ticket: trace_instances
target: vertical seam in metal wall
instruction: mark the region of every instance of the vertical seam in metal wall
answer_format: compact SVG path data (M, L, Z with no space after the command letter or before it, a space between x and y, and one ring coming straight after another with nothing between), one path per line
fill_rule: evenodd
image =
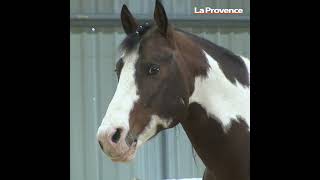
M99 0L94 0L94 10L96 15L98 12L98 2L97 1Z
M83 73L85 68L84 65L85 64L84 61L85 58L83 49L84 41L84 34L82 31L80 34L80 47L81 61L81 72L82 70L81 77L81 82L84 78L84 73ZM86 154L83 150L85 150L85 143L82 143L83 147L82 150L82 154L84 155L83 161L84 163L82 167L84 168L85 167L84 165L86 164ZM85 106L82 106L81 110L82 110L81 114L84 115L81 117L85 117ZM85 95L85 93L82 89L81 95L82 100L84 100ZM83 171L83 177L87 177L87 172L83 168L82 173ZM82 138L85 139L85 133L82 133ZM82 131L85 132L85 128L86 127L82 126ZM85 124L85 118L82 118L83 122L81 123ZM83 84L80 85L83 86Z
M178 155L176 154L178 154L177 150L178 152L177 144L175 141L174 146L175 152L174 150L175 156L175 162L178 162ZM174 173L176 178L177 177L179 176L178 171L179 173L179 168L178 163L175 163L176 169L175 173ZM176 139L177 135L177 127L174 127L174 139Z
M96 78L95 87L96 85L96 90L95 95L96 95L95 99L95 103L96 115L95 113L96 118L95 129L97 130L99 126L100 123L99 122L98 114L99 114L98 104L100 104L100 100L96 97L100 97L100 87L97 82L100 82L100 68L99 70L101 60L100 55L100 43L99 38L100 40L100 34L98 30L96 28L96 36L95 40L96 52L96 62L95 66ZM97 144L96 146L96 150L97 166L98 166L97 170L97 174L99 180L101 176L101 160L99 154L100 147Z
M86 96L85 101L86 105L84 106L85 108L85 123L84 121L85 129L84 133L85 135L85 142L86 142L85 146L86 146L84 150L85 150L85 157L86 161L85 165L86 169L86 179L89 179L90 177L90 172L88 168L89 164L88 160L90 155L88 153L88 145L89 141L88 132L88 123L90 112L90 108L88 108L91 104L91 97L90 90L88 89L91 81L90 80L90 76L92 76L88 67L89 66L90 68L90 60L92 60L91 54L86 50L84 50L85 54L85 61L84 66L85 64L84 70L84 74L87 74L86 79L84 86ZM89 26L86 30L85 35L86 33L85 40L86 44L91 43L90 39L88 40L90 37L90 34L88 32ZM85 45L86 49L88 48Z
M244 9L245 5L245 0L242 0L241 3L241 8L243 8L243 11L246 15L246 10Z
M81 14L82 13L86 13L84 11L85 9L83 4L85 4L82 2L86 0L79 0L81 2L79 3L80 9Z
M165 158L166 151L167 147L166 138L166 133L162 133L162 138L161 143L162 141L161 145L162 143L161 154L161 158L164 160ZM161 162L162 170L161 174L162 172L161 177L162 179L166 178L165 176L167 173L167 171L165 167L166 167L164 162L166 161L162 161Z
M232 52L235 52L236 48L235 50L234 44L232 40L234 39L234 35L235 36L233 31L232 31L228 39L229 45L231 46L228 46L232 48L230 48Z
M221 29L219 25L217 28L217 44L221 45Z
M98 152L98 159L99 175L99 180L102 180L103 178L103 165L102 158L101 149L99 149ZM103 33L101 33L99 36L99 47L98 48L100 53L101 46L100 45L101 45L100 40L103 38L100 38L101 37ZM100 98L102 94L100 90L100 85L99 88L97 90L99 94L99 96ZM99 99L97 99L97 104L101 104L101 100ZM100 119L102 118L98 119L97 126L100 126ZM99 73L99 81L100 83L101 74L102 73ZM101 60L99 55L100 62L99 60L99 63L105 59L102 58ZM98 108L98 113L101 113L99 109ZM101 67L101 64L99 64L99 67ZM103 32L103 28L102 30L101 32ZM100 68L99 71L100 72Z

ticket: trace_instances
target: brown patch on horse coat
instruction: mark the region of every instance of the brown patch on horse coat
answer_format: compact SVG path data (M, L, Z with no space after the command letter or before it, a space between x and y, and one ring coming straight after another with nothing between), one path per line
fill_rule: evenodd
M225 132L221 123L214 117L208 117L207 112L198 103L193 103L189 105L187 119L183 120L180 122L185 130L193 146L207 168L204 180L209 180L215 177L219 180L246 180L250 179L250 134L246 122L240 119L231 121L231 125L229 130Z

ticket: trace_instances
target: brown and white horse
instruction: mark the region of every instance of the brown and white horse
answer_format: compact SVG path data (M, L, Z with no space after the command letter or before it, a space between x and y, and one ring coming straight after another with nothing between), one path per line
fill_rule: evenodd
M126 6L122 6L121 17L122 24L127 36L123 41L120 48L121 56L116 65L116 71L118 78L118 85L113 98L109 105L105 115L97 133L97 138L103 151L115 162L126 162L133 159L138 148L163 129L174 127L180 122L186 132L194 148L206 167L203 179L232 180L250 180L250 63L248 59L237 55L209 41L178 29L169 24L162 4L157 0L154 13L154 22L139 25Z

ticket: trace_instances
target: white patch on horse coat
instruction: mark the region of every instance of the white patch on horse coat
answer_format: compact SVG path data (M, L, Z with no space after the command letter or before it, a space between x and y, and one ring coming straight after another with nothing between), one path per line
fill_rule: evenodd
M237 119L237 116L241 116L245 120L248 125L250 131L250 88L244 86L237 81L234 85L228 80L220 68L216 60L215 60L208 54L204 51L206 57L211 68L210 68L208 73L208 77L195 77L195 89L192 95L189 100L190 103L195 102L201 105L207 112L209 116L212 115L216 116L221 122L226 130L232 119ZM251 64L246 60L244 60L247 67ZM248 69L250 75L250 67Z
M240 56L244 62L246 66L249 73L248 72L249 78L249 85L250 83L250 60L248 58L241 56Z
M148 124L144 129L142 133L141 132L138 138L137 148L143 144L148 140L155 134L157 130L157 126L160 125L161 125L165 128L169 127L170 123L171 125L172 120L161 119L160 117L156 115L152 115L151 118L151 119Z
M122 69L121 74L117 87L116 91L109 105L106 113L99 128L98 134L100 130L109 130L113 128L123 127L128 130L129 128L129 117L130 113L133 108L134 104L139 98L137 94L137 86L135 82L135 65L138 59L138 55L137 50L129 54L123 54L122 57L124 64Z

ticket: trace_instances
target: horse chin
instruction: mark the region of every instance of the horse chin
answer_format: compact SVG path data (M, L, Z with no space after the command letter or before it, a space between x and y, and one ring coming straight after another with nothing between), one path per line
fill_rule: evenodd
M124 153L120 156L110 156L110 159L114 162L118 162L125 163L129 162L135 158L136 153L139 148L140 147L146 142L144 141L139 140L135 142L133 142L133 143L125 153Z
M134 159L135 158L135 154L131 154L133 155L125 155L121 157L113 158L110 159L114 162L127 163Z
M110 156L110 159L114 162L120 162L125 163L130 161L134 159L135 157L135 156L137 149L137 144L138 143L134 142L125 153L124 153L119 156Z

